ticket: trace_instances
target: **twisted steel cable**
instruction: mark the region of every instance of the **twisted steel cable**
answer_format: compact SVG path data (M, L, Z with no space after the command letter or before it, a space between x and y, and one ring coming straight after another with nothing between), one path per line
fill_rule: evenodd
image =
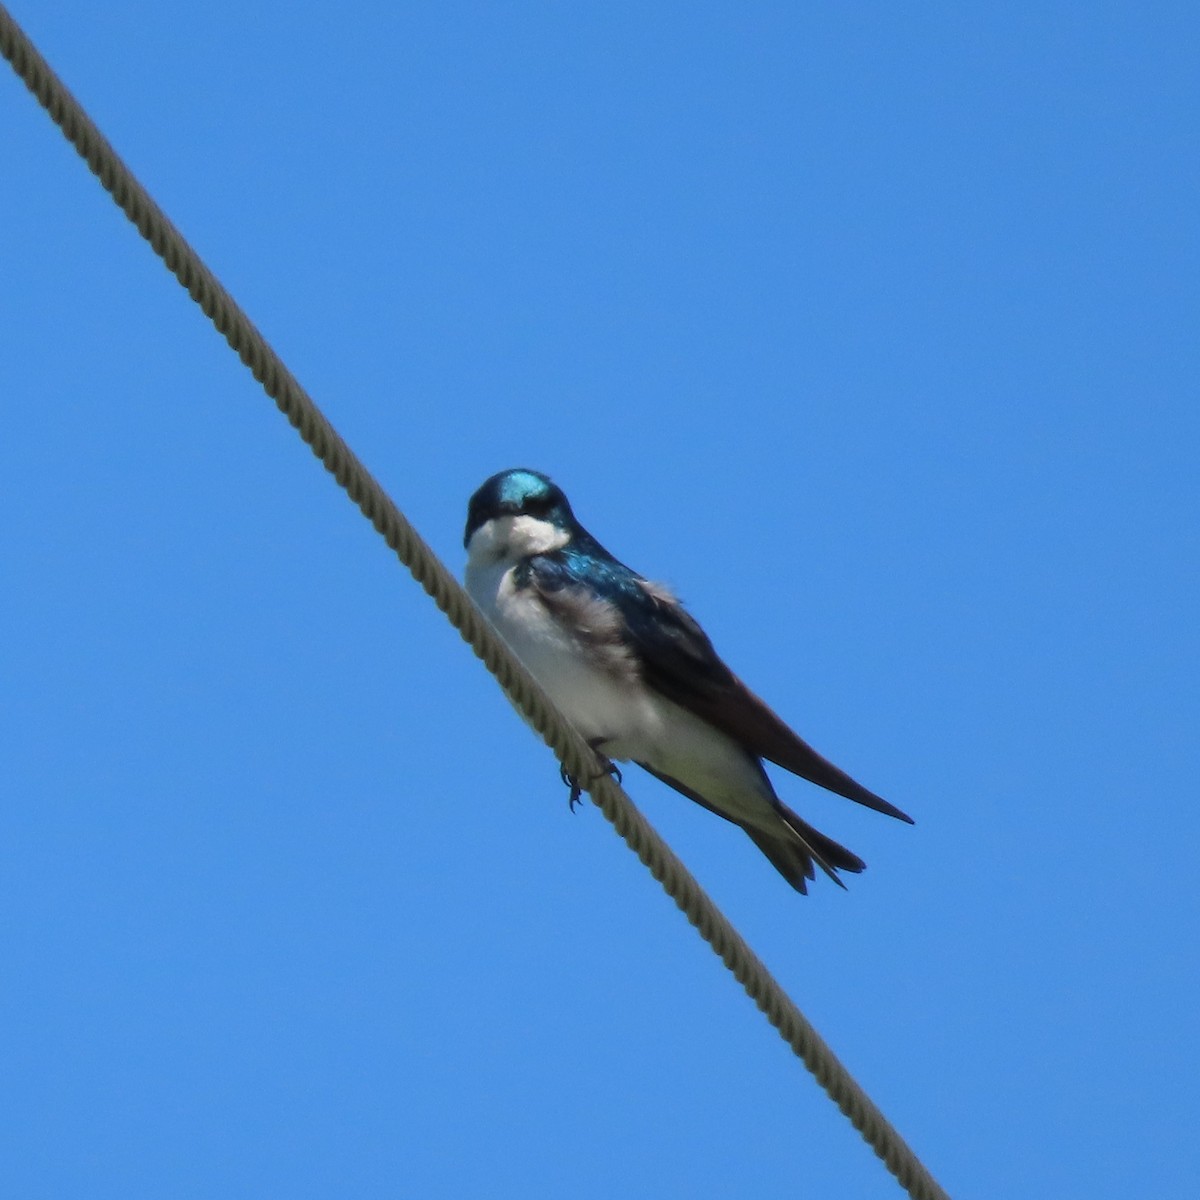
M469 597L357 458L245 314L143 188L23 32L4 5L0 3L0 50L106 189L326 467L499 682L509 699L553 750L567 774L579 780L603 814L708 943L913 1200L949 1200L943 1190L680 861L602 767L582 737L561 716L538 685L484 619Z

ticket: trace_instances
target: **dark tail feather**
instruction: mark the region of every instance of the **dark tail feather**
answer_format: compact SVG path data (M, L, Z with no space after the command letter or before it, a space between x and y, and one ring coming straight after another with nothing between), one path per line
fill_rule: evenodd
M775 836L753 827L743 826L749 837L790 884L802 894L807 894L806 880L814 878L814 861L838 886L846 887L836 872L841 870L856 874L864 870L865 864L858 856L809 825L790 809L779 803L779 814L788 832Z
M768 832L736 822L726 813L714 807L702 796L676 779L656 770L646 763L638 761L638 765L669 786L713 813L740 826L788 882L800 893L807 894L806 880L814 878L814 861L839 886L846 887L836 872L840 870L859 874L865 867L865 863L848 849L816 830L775 797L765 773L758 763L764 784L772 796L781 826L778 833Z

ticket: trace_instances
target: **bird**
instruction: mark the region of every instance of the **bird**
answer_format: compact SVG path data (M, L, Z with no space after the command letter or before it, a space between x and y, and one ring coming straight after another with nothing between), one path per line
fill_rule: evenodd
M740 827L794 889L804 894L817 866L843 889L839 872L858 873L866 866L860 857L811 826L779 799L763 764L765 760L827 790L910 824L912 818L863 786L815 751L729 669L703 630L670 589L635 572L607 551L578 521L564 492L545 473L516 467L490 476L470 497L464 534L466 590L483 614L561 712L615 774L615 762L633 762L682 795Z

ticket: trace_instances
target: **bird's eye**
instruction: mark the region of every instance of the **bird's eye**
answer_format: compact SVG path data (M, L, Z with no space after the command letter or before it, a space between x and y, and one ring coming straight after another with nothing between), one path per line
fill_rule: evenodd
M523 507L526 513L533 516L543 516L549 512L552 506L551 498L544 494L535 494L526 498Z

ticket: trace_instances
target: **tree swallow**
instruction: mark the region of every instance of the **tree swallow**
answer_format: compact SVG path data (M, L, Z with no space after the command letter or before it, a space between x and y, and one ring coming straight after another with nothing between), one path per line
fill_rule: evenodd
M865 865L859 857L806 823L779 800L762 764L766 759L811 782L875 810L911 823L911 818L859 784L812 749L734 675L716 653L708 637L669 590L640 576L611 555L576 519L564 493L543 473L515 468L492 476L471 496L465 530L467 590L494 627L564 715L605 760L632 761L685 796L742 828L796 891L804 893L815 863L841 886L837 871L861 872Z

